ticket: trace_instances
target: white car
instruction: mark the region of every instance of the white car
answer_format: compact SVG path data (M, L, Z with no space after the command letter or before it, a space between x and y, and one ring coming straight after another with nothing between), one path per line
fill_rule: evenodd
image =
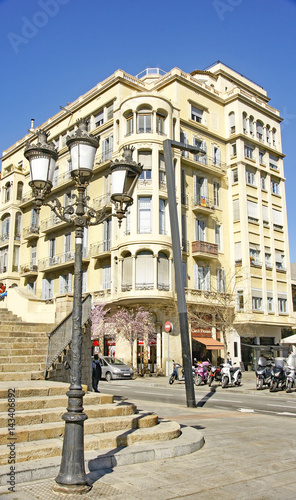
M132 368L127 365L120 359L109 356L103 356L99 358L102 370L102 378L105 378L108 382L113 379L127 378L131 378L133 374Z

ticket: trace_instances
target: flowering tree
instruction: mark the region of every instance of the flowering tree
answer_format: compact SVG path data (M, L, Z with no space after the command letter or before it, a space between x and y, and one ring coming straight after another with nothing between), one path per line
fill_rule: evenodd
M108 312L109 314L110 308L106 308L106 303L97 303L92 306L91 315L92 326L91 329L91 339L99 341L100 350L103 354L104 350L103 347L104 337L107 331L107 325L110 325L106 321L106 316ZM109 333L109 326L108 331Z
M143 339L144 345L144 363L144 369L148 362L148 343L149 337L154 331L154 326L152 322L152 316L150 312L145 310L141 307L134 310L132 309L120 308L111 318L112 323L117 336L125 339L129 342L131 350L131 363L133 367L134 349L134 343L139 338Z

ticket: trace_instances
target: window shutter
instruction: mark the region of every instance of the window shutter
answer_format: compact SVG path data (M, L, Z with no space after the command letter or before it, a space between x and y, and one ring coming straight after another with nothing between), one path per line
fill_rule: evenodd
M60 294L64 294L65 292L65 278L67 278L63 275L60 275L59 278L59 292Z
M167 256L163 253L159 253L158 258L158 286L161 288L169 290L169 261Z
M103 267L103 288L104 290L112 288L111 287L111 265L108 265Z
M205 289L206 291L210 291L210 286L211 288L210 281L210 267L206 267L204 268L205 270Z
M278 210L274 209L272 209L273 223L280 226L283 226L283 221L282 212Z
M241 242L236 242L235 245L235 261L240 261L242 259Z
M200 160L202 164L206 165L207 163L207 145L206 141L203 141L201 146L202 150L206 153L204 155L200 157Z
M47 281L46 279L42 279L42 299L45 300L47 299Z
M150 233L151 231L151 198L139 198L138 202L139 204L139 225L138 229L139 233Z
M150 151L142 151L140 152L139 153L139 163L141 163L143 165L144 169L147 168L151 168L152 166L152 152Z
M259 216L258 213L258 204L249 200L247 200L248 213L248 217L250 217L258 220Z
M195 264L194 267L194 288L196 289L200 288L198 286L198 276L199 268L198 264Z
M262 213L263 221L265 222L269 222L269 213L268 206L262 205Z
M234 221L240 220L240 212L239 199L235 199L237 200L233 200L233 215Z
M136 285L140 288L144 285L149 286L153 286L154 282L153 271L153 255L149 252L144 251L137 254L136 261Z
M132 265L133 259L132 261L132 256L128 256L130 257L125 257L122 263L122 286L125 287L131 287L132 285Z

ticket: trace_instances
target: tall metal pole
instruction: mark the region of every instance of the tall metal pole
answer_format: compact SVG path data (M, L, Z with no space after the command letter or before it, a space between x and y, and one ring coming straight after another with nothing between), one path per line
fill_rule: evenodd
M169 207L173 254L177 297L181 340L183 364L185 379L185 383L187 407L196 407L195 395L192 371L192 366L189 333L187 312L182 265L180 237L177 209L175 186L175 180L172 153L172 147L197 153L197 149L192 146L187 146L181 143L167 139L163 143L164 155L166 174Z
M57 484L52 488L58 492L66 492L81 493L89 491L92 487L88 484L85 470L84 455L84 422L88 417L83 411L83 397L85 393L82 389L82 365L81 361L82 345L82 263L83 235L84 227L82 217L84 211L83 207L84 187L78 186L78 201L76 213L77 217L77 223L75 233L75 251L74 274L74 289L72 323L72 355L71 364L70 387L67 393L68 399L68 403L67 412L62 417L65 421L65 433L64 437L61 464L59 473L55 480Z

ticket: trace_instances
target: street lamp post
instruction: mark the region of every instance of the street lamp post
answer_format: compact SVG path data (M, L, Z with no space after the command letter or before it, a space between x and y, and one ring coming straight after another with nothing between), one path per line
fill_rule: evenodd
M188 145L167 139L163 143L164 156L166 173L170 220L172 240L174 266L177 297L180 329L183 364L185 380L186 399L188 407L196 407L195 396L192 372L192 367L189 334L187 311L182 264L180 238L175 187L175 180L172 155L172 147L178 149L188 151L202 156L206 153L197 147Z
M74 295L73 299L72 328L72 359L67 411L62 417L65 421L65 429L60 470L53 489L58 492L65 493L85 493L91 489L86 477L84 459L84 422L88 417L83 411L83 397L85 393L82 389L82 366L81 361L82 345L82 256L84 227L102 223L112 215L117 217L120 225L128 208L133 202L132 194L138 178L142 170L142 166L131 159L134 148L124 148L123 159L112 162L110 167L112 183L111 201L115 204L115 214L111 214L109 209L105 207L97 211L88 206L89 197L84 194L93 174L93 165L96 151L100 141L87 133L87 124L85 120L79 120L77 129L71 136L67 136L67 146L70 151L72 168L71 175L76 184L77 194L72 196L75 201L70 205L63 207L57 197L50 201L45 198L51 191L55 165L58 155L54 146L47 142L47 133L42 130L37 131L37 143L28 143L23 153L30 163L31 186L36 206L39 211L42 205L49 206L58 218L73 225L75 229Z

